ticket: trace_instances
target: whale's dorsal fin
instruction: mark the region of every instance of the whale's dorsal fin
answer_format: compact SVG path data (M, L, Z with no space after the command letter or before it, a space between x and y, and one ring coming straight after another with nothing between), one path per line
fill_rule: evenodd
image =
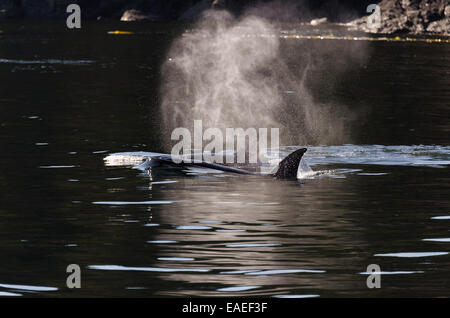
M301 148L291 153L279 163L277 172L272 175L275 177L281 179L293 179L297 178L297 173L299 165L304 153L307 151L307 148Z

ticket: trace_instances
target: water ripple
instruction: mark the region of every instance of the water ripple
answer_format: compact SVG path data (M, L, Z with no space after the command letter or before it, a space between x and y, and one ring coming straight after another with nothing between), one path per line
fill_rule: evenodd
M78 166L73 165L50 165L48 166L39 166L40 169L57 169L74 168Z
M392 257L411 258L427 257L434 256L438 256L450 254L447 252L402 252L400 253L395 253L377 254L373 255L375 256Z
M408 274L425 273L422 271L382 271L380 272L361 272L358 274L365 275L376 275L374 274L381 275L401 275Z
M139 201L135 202L127 201L94 201L96 202L92 202L92 204L101 205L152 205L171 204L175 202L173 201Z
M262 287L260 286L235 286L233 287L229 287L221 288L217 289L217 291L226 292L233 292L244 291L256 289Z
M1 292L0 290L0 297L7 296L22 296L22 294L15 293L9 292Z
M302 273L324 273L327 271L321 270L315 270L297 269L286 269L282 270L272 270L254 271L246 273L244 274L247 275L274 275L283 274Z
M198 268L171 268L149 267L131 267L116 265L89 265L88 268L91 269L99 270L120 271L134 271L157 272L210 272L211 270L210 269Z
M424 239L421 240L425 241L440 242L450 242L450 238L428 238Z
M165 181L157 181L149 183L152 185L165 184L177 183L179 181L173 180L167 180Z
M37 286L25 285L5 284L0 284L0 287L5 288L21 290L34 291L56 291L59 289L55 287Z
M271 297L276 298L284 298L288 299L293 298L313 298L320 297L320 295L316 294L305 294L303 295L275 295Z
M159 257L156 259L163 261L194 261L195 259L196 258L179 257Z
M71 60L55 59L33 60L8 59L0 58L0 63L11 64L55 64L76 65L86 65L91 64L96 62L92 60Z
M174 228L182 230L207 230L212 229L212 227L206 226L177 226Z
M234 271L225 271L219 273L221 274L244 274L252 272L256 272L259 270L238 270Z
M227 244L226 247L268 247L277 246L281 246L281 244L273 243L250 243L246 244L242 243L244 244Z

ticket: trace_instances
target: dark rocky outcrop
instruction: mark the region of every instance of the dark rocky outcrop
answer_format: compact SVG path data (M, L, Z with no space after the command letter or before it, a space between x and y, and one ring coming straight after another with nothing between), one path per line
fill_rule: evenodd
M349 25L363 31L375 33L384 33L388 34L397 33L424 34L428 33L433 34L445 35L450 36L450 1L446 0L384 0L379 4L381 12L381 22L379 28L369 28L367 24L367 16L348 23Z

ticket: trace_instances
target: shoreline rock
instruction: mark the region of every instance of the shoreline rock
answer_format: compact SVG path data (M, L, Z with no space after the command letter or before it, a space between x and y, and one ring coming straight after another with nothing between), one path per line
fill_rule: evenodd
M130 9L125 11L122 15L120 19L120 21L126 21L128 22L133 21L154 21L158 19L158 17L157 16L145 14L139 10L134 9Z
M370 28L367 24L368 16L363 17L347 23L350 28L366 32L372 33L393 34L397 33L420 34L433 34L446 36L450 36L450 2L446 0L436 0L432 1L426 0L384 0L379 3L380 11L380 24L379 28Z
M322 24L327 23L327 18L325 17L322 18L314 19L310 21L310 25L315 26Z

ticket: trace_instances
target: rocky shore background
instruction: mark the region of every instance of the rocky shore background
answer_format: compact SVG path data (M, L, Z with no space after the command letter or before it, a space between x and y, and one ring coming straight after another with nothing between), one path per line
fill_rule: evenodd
M390 34L395 33L424 34L429 33L450 36L450 1L446 0L384 0L379 3L381 16L380 27L376 29L368 28L366 16L350 22L349 25L366 32Z
M226 9L238 15L248 11L262 15L269 19L283 21L319 23L335 22L346 23L352 28L373 33L401 33L450 35L450 0L295 0L0 0L0 19L39 18L56 18L66 16L65 8L72 3L79 4L82 9L83 19L110 19L126 21L188 21L198 19L204 11L211 8L220 9ZM366 7L371 3L380 5L381 11L381 23L378 29L367 29Z

